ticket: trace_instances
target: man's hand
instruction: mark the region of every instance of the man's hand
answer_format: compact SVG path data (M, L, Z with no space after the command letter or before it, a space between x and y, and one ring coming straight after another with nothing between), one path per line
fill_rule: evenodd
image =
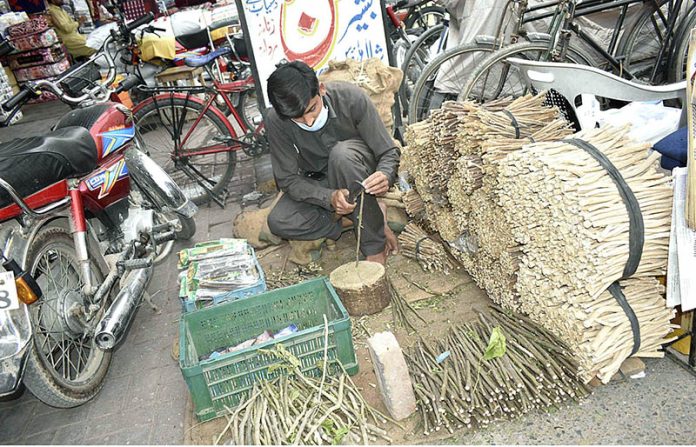
M349 203L347 199L349 192L346 188L332 191L331 200L331 204L335 210L339 215L348 215L355 209L356 203Z
M388 191L389 187L389 182L387 177L384 173L380 171L376 171L363 181L363 185L365 188L365 192L377 196L384 195Z

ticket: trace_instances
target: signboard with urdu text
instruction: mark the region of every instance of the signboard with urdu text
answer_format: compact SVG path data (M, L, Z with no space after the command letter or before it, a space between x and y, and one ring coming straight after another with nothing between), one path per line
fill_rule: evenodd
M276 64L284 59L289 61L302 60L320 73L326 69L330 60L354 59L358 61L375 57L389 65L389 54L383 17L383 5L381 0L236 0L250 52L257 82L263 95L264 106L269 107L266 91L266 80L275 69Z

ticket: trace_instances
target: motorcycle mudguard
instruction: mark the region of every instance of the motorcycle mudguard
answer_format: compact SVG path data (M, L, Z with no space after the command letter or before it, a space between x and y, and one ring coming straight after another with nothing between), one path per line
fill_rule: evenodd
M60 226L70 229L69 219L68 215L69 211L65 210L59 215L55 215L39 220L35 220L29 231L24 231L18 223L15 222L11 223L6 221L0 229L0 242L2 245L2 251L4 256L9 259L13 259L24 269L28 269L28 255L29 249L41 229L48 226ZM87 242L92 247L97 248L94 252L102 253L102 251L98 249L99 243L95 236L95 232L91 227L88 221ZM95 260L98 264L99 268L104 272L109 272L109 267L103 256L98 256Z
M153 160L143 152L138 149L136 144L125 150L125 159L131 180L135 182L138 186L142 194L146 195L149 200L155 205L161 209L166 208L180 215L190 218L194 216L197 210L196 205L186 198L184 194L179 187L163 169Z

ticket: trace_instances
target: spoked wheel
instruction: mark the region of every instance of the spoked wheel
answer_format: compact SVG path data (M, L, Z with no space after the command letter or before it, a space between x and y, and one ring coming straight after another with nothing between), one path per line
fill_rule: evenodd
M404 110L407 111L410 99L412 95L414 86L418 80L424 68L430 60L439 54L441 49L445 48L447 37L446 32L443 36L444 25L440 24L424 32L411 46L406 53L402 67L402 71L404 75L399 91L399 96Z
M494 49L493 43L474 43L463 45L450 49L431 60L423 69L413 89L409 104L408 120L410 124L426 119L432 110L439 109L445 100L455 100L466 80L472 72Z
M29 355L24 378L25 385L38 399L51 406L62 408L76 407L92 399L101 388L111 360L111 353L98 349L94 342L94 332L88 328L83 311L82 281L74 243L68 230L60 227L50 227L41 231L30 248L28 256L28 267L43 292L42 298L30 306L30 312L34 334L33 346ZM98 284L105 278L96 263L92 261L93 284ZM99 319L110 302L106 299L100 304L100 309L93 318Z
M219 117L210 110L203 111L203 105L183 98L160 98L149 103L135 113L136 124L143 147L148 153L178 185L187 197L197 204L207 203L213 195L221 194L233 176L236 163L236 151L228 149L235 137Z
M518 97L528 93L529 89L519 70L508 63L507 59L512 57L530 60L545 60L549 45L548 41L539 41L518 43L504 47L490 54L477 68L471 75L459 95L458 100L469 100L482 103L509 96ZM565 58L560 62L567 62L586 65L591 65L591 57L573 46L568 46Z
M669 71L670 55L669 47L665 50L658 67L656 67L658 56L664 43L669 40L670 46L674 44L675 35L668 36L668 25L671 19L670 8L673 2L662 0L656 1L646 1L642 7L642 12L630 23L625 26L626 30L619 43L617 53L622 60L622 67L636 77L638 81L653 84L661 84L667 82L667 73ZM691 2L684 2L685 5ZM671 11L678 14L679 12Z

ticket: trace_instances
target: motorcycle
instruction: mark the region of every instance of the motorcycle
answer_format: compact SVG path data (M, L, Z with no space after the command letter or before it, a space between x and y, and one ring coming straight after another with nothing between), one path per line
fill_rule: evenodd
M59 120L51 132L43 136L14 140L0 145L0 256L5 272L0 272L0 397L12 394L24 383L29 391L46 404L62 408L76 407L92 399L100 390L109 367L113 350L124 338L141 301L148 298L146 290L155 265L170 252L175 239L188 239L195 233L195 207L169 177L139 146L131 111L121 104L107 101L119 90L127 89L128 79L114 89L115 69L111 71L103 83L86 85L79 96L70 95L63 88L69 74L52 81L40 80L25 86L18 94L1 106L10 113L0 125L8 125L19 108L43 89L53 92L62 100L77 107ZM145 16L124 27L121 32L129 32L153 18ZM128 38L115 31L107 40ZM97 53L84 64L94 63L94 58L110 56Z

